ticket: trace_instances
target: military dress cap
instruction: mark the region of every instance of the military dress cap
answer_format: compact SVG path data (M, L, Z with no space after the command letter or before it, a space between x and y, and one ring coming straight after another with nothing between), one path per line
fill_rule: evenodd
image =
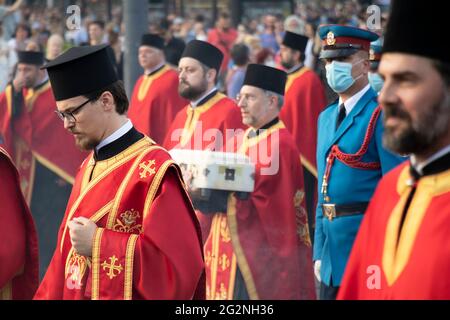
M261 89L266 90L277 93L281 95L284 95L287 76L286 72L278 69L259 64L249 64L247 68L244 80L243 85L247 85L256 87Z
M17 53L18 59L18 63L28 64L33 65L42 66L44 63L44 56L43 52L33 51L18 51Z
M447 30L448 11L441 7L439 2L435 5L419 0L413 0L403 1L393 0L391 3L391 10L385 34L383 49L383 53L393 52L411 54L437 60L446 63L450 63L450 56L444 30Z
M329 58L334 58L345 57L353 54L360 50L369 52L370 47L370 43L380 38L377 34L370 31L354 27L343 25L323 25L319 27L319 33L320 37L323 41L323 46L320 55L320 59Z
M158 35L154 34L144 34L141 38L141 46L148 46L153 47L158 49L163 50L165 45L164 44L164 39Z
M47 64L42 67L48 70L49 78L56 101L63 100L97 91L106 87L119 80L116 70L110 56L110 47L104 44L103 45L74 47L71 48Z
M308 37L295 33L287 31L286 31L284 36L283 39L282 44L292 49L297 50L303 53L304 53L309 39Z
M222 52L218 48L207 42L198 40L191 40L186 46L181 57L181 58L188 57L195 59L202 63L210 68L214 68L219 72L222 61L224 56Z
M379 39L371 43L370 48L369 54L369 58L371 66L371 68L378 68L379 63L381 59L382 49L382 42L380 37Z

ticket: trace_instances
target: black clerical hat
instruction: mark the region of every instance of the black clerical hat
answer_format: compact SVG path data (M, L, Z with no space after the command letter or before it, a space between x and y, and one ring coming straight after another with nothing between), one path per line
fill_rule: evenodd
M158 35L154 34L144 34L141 38L141 45L144 46L148 46L157 48L162 50L163 48L164 50L164 39Z
M31 51L18 51L17 53L18 59L18 63L28 64L41 66L44 62L44 56L43 52Z
M286 31L283 39L282 44L292 49L300 51L300 52L304 53L309 39L305 36L295 33L287 31Z
M438 60L446 63L450 63L450 56L448 52L445 31L447 28L447 11L444 7L440 7L442 2L438 2L432 4L419 0L411 0L405 1L393 0L391 3L391 10L386 30L383 48L383 53L394 52L412 54Z
M56 101L59 101L86 94L100 90L119 80L113 63L110 56L110 50L108 45L99 45L97 46L84 46L71 48L44 66L47 70L52 88Z
M287 76L286 72L281 70L263 65L257 64L249 64L247 68L245 76L243 85L247 85L257 87L264 90L268 90L279 94L284 95Z
M189 57L197 60L209 67L216 69L218 73L224 56L222 52L216 47L212 45L207 42L198 40L191 40L186 46L185 50L183 51L182 58Z

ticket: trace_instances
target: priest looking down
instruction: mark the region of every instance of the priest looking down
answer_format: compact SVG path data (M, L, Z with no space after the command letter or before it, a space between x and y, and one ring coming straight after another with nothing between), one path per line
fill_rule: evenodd
M233 152L248 156L251 162L255 164L254 191L244 197L236 191L224 196L225 210L213 213L211 229L204 248L207 279L207 299L239 300L248 299L315 299L311 244L305 207L305 197L302 167L299 161L299 152L291 135L278 117L283 101L286 79L286 72L262 65L250 64L247 69L243 86L238 97L238 104L241 110L242 120L249 128L233 140L234 144Z
M204 294L204 271L200 230L190 200L184 188L179 169L164 149L135 129L126 115L128 101L123 87L108 56L108 45L74 47L46 65L57 103L57 113L70 133L74 135L76 145L83 150L92 150L79 169L58 236L58 244L47 272L36 294L34 299L183 299L202 298Z
M139 63L144 69L145 74L138 79L134 88L130 104L128 115L137 129L150 137L159 144L163 143L166 134L173 120L178 112L189 103L179 95L177 90L178 82L178 73L166 64L164 53L164 39L155 34L146 34L142 36L140 48L139 49Z

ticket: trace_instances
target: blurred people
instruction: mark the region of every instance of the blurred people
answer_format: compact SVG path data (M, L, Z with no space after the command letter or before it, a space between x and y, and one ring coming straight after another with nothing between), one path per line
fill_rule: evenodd
M0 133L3 137L3 144L5 148L11 155L19 171L22 191L35 221L39 238L40 268L40 276L44 275L56 245L57 233L76 173L85 155L75 148L71 135L66 132L54 112L56 105L46 71L40 69L44 62L44 56L43 52L25 51L18 51L19 58L16 75L12 82L0 96Z
M0 0L0 22L3 26L3 36L2 36L5 41L9 41L13 34L16 27L17 21L15 14L23 3L23 0L16 0L12 5L8 6L5 5L5 0Z
M146 34L142 36L140 48L139 49L139 64L144 69L144 73L137 81L134 87L129 110L128 115L138 130L147 135L159 144L162 144L170 126L177 113L184 107L188 105L188 100L181 97L178 93L178 73L167 65L164 54L164 39L157 35L153 34Z
M171 26L171 21L164 19L161 23L156 29L158 34L163 38L165 42L164 53L166 60L172 67L177 68L179 61L186 46L185 42L181 39L174 36Z
M91 46L103 44L107 42L106 36L105 33L105 25L104 21L99 20L95 20L95 21L90 22L88 26L89 44Z
M407 1L393 0L379 70L385 81L378 99L383 109L385 129L383 139L387 148L399 154L411 154L410 160L394 169L381 180L369 206L352 250L339 295L339 299L450 300L450 258L449 239L450 209L450 61L446 44L437 30L445 28L448 22L446 10L436 5L425 5L421 0ZM417 39L425 39L424 43L417 44Z
M236 40L238 35L236 30L232 27L231 23L231 19L229 13L225 12L221 12L216 23L215 28L209 30L208 35L207 41L221 50L221 51L224 56L223 61L221 67L222 72L220 76L220 81L223 82L222 76L226 74L228 64L229 62L231 49Z
M383 146L382 139L383 129L381 110L376 100L377 96L368 83L368 74L370 67L369 56L370 42L377 39L378 35L366 30L340 25L322 25L318 31L324 43L320 58L326 60L326 73L328 84L339 96L339 100L327 107L319 116L318 127L317 162L319 187L314 244L315 277L320 281L320 298L324 300L336 298L349 255L360 224L376 186L382 176L405 159L388 152Z
M320 113L327 104L323 86L318 76L311 70L304 65L305 57L305 51L309 40L306 36L286 31L281 46L281 63L289 75L286 86L285 102L280 112L280 119L285 123L286 127L293 136L300 153L303 170L306 199L306 205L310 220L313 220L317 198L317 173L316 158L317 136L317 121Z
M227 93L228 97L233 98L237 97L238 92L239 93L244 81L245 73L250 57L250 51L246 44L237 44L232 47L231 52L231 57L233 64L232 68L227 72L227 78L226 82L227 86Z
M0 300L11 300L13 299L28 300L32 299L39 283L39 264L37 236L33 220L28 207L23 197L20 186L19 175L8 153L0 147L0 202L2 206L2 210L0 210L0 217L2 221L0 225L1 242L0 247L0 259L1 263L0 274Z
M46 59L50 61L54 59L62 53L64 48L64 40L62 36L58 34L52 34L49 38L47 44L46 55Z

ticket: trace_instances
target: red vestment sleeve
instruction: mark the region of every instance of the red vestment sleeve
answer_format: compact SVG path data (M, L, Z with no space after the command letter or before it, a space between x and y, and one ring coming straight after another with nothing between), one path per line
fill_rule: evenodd
M204 269L199 231L196 227L195 218L190 202L180 186L180 181L173 169L169 169L163 179L159 189L149 211L143 220L143 231L140 235L123 233L99 228L96 233L93 246L92 266L88 283L92 283L92 299L190 299L194 297L198 285L202 278ZM122 277L121 281L113 281L118 279ZM192 274L199 275L194 278Z

